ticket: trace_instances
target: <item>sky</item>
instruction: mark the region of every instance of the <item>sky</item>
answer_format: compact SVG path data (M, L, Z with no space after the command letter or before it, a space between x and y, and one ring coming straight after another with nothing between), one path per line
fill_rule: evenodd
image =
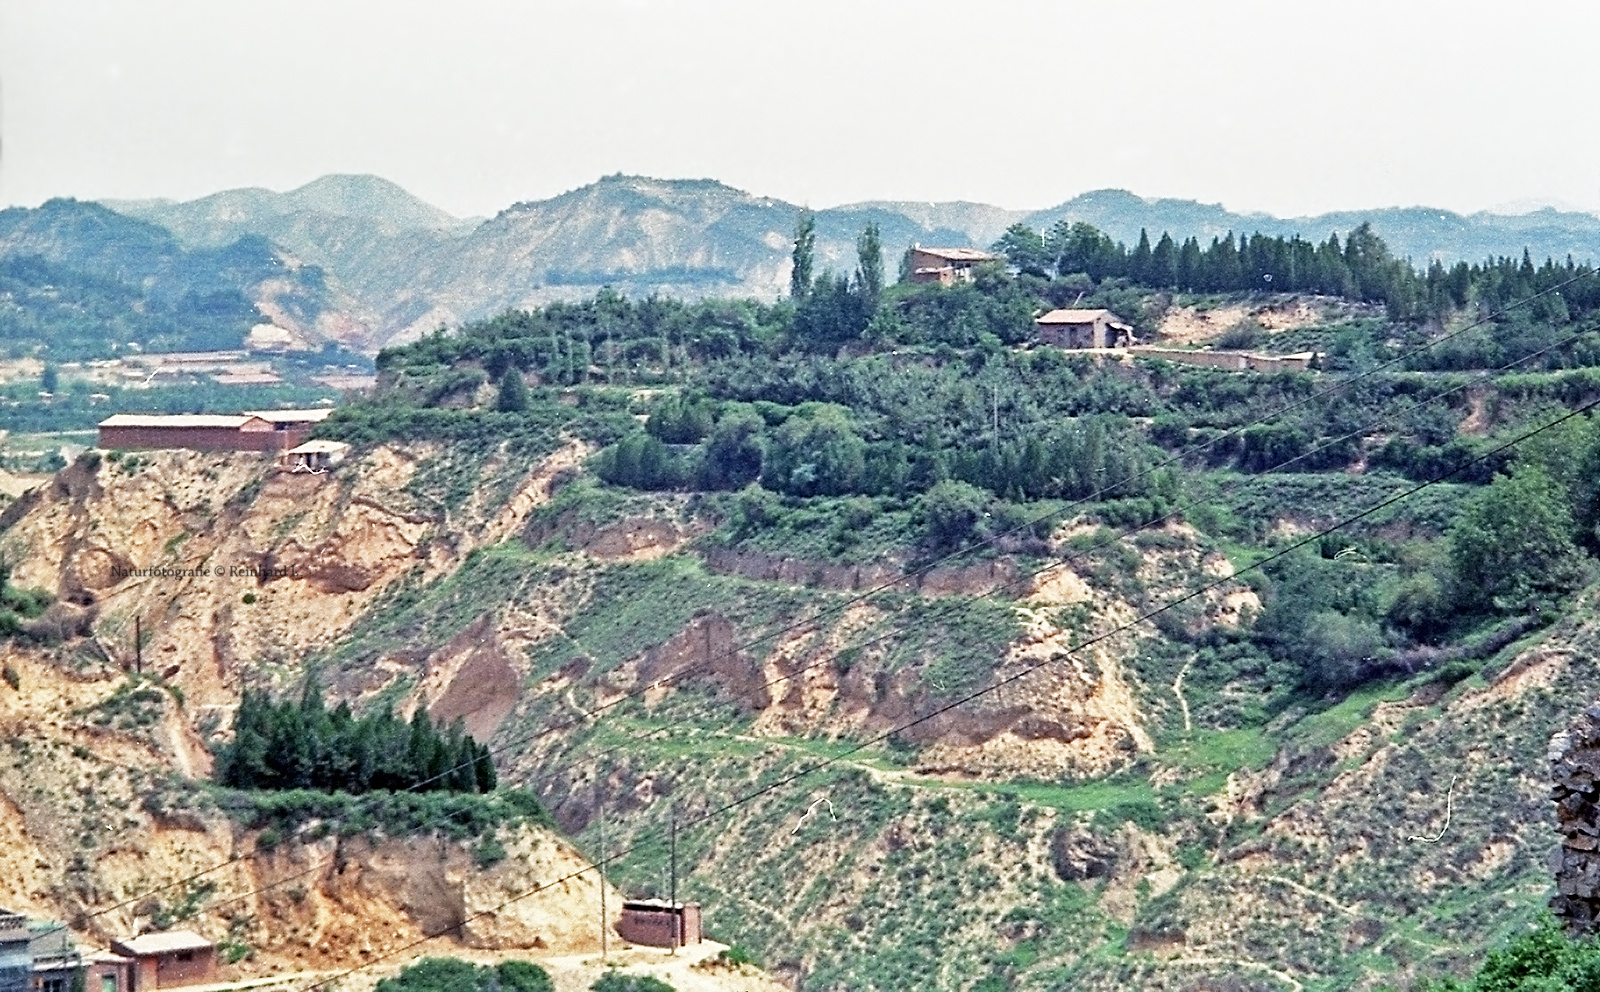
M275 0L271 3L168 0L0 0L0 205L35 205L50 197L187 199L242 185L287 190L327 173L375 172L458 216L490 215L514 202L546 198L614 173L720 180L753 193L821 207L871 199L980 201L1017 209L1050 207L1084 191L1112 187L1294 217L1340 209L1426 204L1464 212L1535 200L1600 211L1600 129L1593 128L1592 44L1600 35L1600 4L1531 2L1040 0L873 2L734 0L582 0L570 2Z

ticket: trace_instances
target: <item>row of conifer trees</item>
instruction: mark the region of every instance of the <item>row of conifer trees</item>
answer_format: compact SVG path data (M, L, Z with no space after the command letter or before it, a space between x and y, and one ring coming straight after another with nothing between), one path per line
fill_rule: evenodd
M386 707L357 718L344 701L331 710L325 708L321 686L309 685L299 700L273 701L265 692L246 690L234 720L234 738L219 754L216 777L224 785L248 789L313 789L359 793L375 790L486 792L495 789L496 777L489 749L466 734L460 720L443 729L435 726L426 711L420 707L409 722L398 718Z

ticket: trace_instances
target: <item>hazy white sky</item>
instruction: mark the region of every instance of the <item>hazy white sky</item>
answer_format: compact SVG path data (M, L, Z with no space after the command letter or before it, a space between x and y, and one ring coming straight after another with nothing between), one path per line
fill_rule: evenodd
M585 0L578 2L306 2L0 0L0 204L32 205L52 196L189 198L240 185L287 189L329 172L377 172L455 214L489 214L517 200L544 198L618 171L666 177L713 177L755 193L823 206L870 198L979 200L1012 207L1046 207L1086 190L1111 186L1288 215L1355 207L1425 203L1465 211L1532 197L1600 209L1600 129L1593 127L1600 3L1367 0L1182 2L1003 0L884 2Z

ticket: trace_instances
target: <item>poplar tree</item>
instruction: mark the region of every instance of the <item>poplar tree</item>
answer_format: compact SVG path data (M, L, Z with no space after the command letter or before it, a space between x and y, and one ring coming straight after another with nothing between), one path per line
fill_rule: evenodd
M812 285L815 241L815 224L813 212L806 208L802 208L797 220L792 258L793 263L790 282L790 297L796 301L806 298Z
M868 223L857 240L858 266L856 276L857 285L865 301L868 312L875 309L884 284L884 272L880 234L877 223Z

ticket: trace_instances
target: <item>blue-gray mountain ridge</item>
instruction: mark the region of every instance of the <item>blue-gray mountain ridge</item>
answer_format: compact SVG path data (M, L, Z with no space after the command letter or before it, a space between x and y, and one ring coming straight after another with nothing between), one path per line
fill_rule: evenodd
M358 175L327 176L284 194L261 189L230 190L192 201L113 201L105 206L148 224L116 232L104 225L53 223L57 243L37 236L38 224L11 222L35 231L25 250L113 279L136 273L111 262L121 238L174 238L184 258L204 259L244 238L277 254L280 272L311 272L300 283L321 281L319 304L301 309L320 318L299 330L310 340L331 338L368 350L511 308L589 296L604 284L635 297L655 293L694 298L716 295L778 296L787 289L790 240L799 205L738 190L714 180L666 180L618 174L549 199L516 203L489 219L455 218L381 177ZM869 221L880 225L887 272L895 272L901 252L911 243L987 245L1018 220L1040 231L1061 220L1086 221L1131 245L1144 228L1154 240L1163 230L1208 241L1227 232L1297 235L1320 241L1369 221L1395 253L1418 264L1530 252L1534 258L1600 259L1600 216L1544 209L1521 215L1465 214L1423 207L1347 211L1297 219L1238 213L1189 200L1146 199L1122 190L1099 190L1040 211L1017 211L976 203L869 202L816 210L818 268L847 271L855 267L855 237ZM258 272L237 272L246 295L260 295ZM0 256L18 250L0 222Z

